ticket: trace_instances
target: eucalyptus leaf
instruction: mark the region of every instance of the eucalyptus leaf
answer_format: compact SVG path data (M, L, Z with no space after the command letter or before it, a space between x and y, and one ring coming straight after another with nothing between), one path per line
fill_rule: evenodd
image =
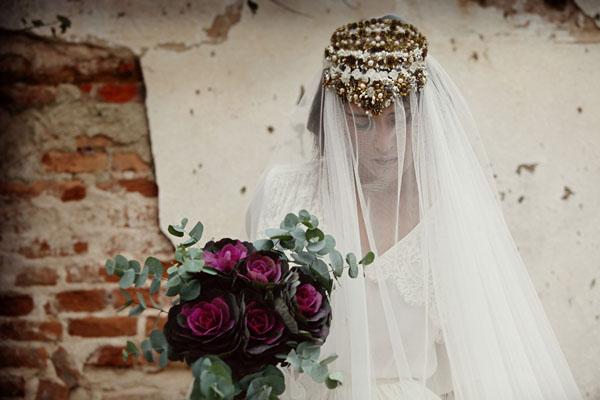
M123 271L127 270L129 268L129 264L127 259L123 256L119 254L115 256L115 267L120 270Z
M142 294L136 291L136 294L139 301L139 305L144 309L146 309L147 308L145 300Z
M120 290L122 294L126 300L132 300L132 296L125 290L121 288Z
M326 246L322 249L318 251L318 255L319 255L323 256L329 254L334 248L336 243L334 238L330 235L325 235L324 241Z
M145 308L140 305L139 304L137 305L131 309L128 315L131 317L136 317L143 313L144 309Z
M326 247L327 243L324 241L319 241L321 242L311 243L310 243L306 246L309 251L314 253L318 253L322 251Z
M373 252L368 252L359 262L359 264L368 265L372 263L373 262L375 257Z
M164 334L162 330L161 330L155 329L157 330L152 330L149 336L151 345L156 351L160 351L167 350L168 346L168 343Z
M285 229L292 229L296 227L299 222L299 218L294 214L292 213L288 213L284 219L282 223L282 228Z
M168 364L168 355L166 350L160 353L159 359L158 363L161 368L165 368Z
M356 278L358 275L358 268L357 264L351 264L348 272L350 278Z
M124 362L127 362L128 360L129 353L128 353L126 349L122 349L122 357Z
M142 354L144 358L147 361L153 363L155 362L155 356L150 341L146 338L141 344Z
M313 228L315 229L308 229L306 232L306 241L307 239L309 243L315 243L324 240L325 236L323 232L319 229L317 228Z
M132 269L127 269L119 281L119 287L123 289L128 287L134 282L135 276L135 271Z
M315 382L319 383L323 383L327 377L329 372L328 369L327 365L323 365L319 363L314 363L311 370L311 376Z
M135 260L129 260L128 263L128 268L132 269L136 272L134 273L138 273L141 271L141 267L139 262Z
M192 280L182 287L180 293L182 300L186 301L190 301L196 299L200 295L201 289L201 284L199 280Z
M270 250L273 248L274 244L272 240L268 239L260 239L253 242L254 247L258 250Z
M107 275L111 275L114 273L115 269L115 263L112 259L108 259L105 264L105 267Z
M168 228L168 232L172 235L178 237L183 237L184 235L184 231L182 227L173 225L169 225Z
M201 222L197 222L189 234L196 242L200 241L201 238L203 233L203 225Z
M267 229L266 228L265 233L269 238L274 239L287 240L285 241L292 239L292 237L287 230L281 229Z
M294 348L288 353L286 360L296 371L301 372L302 372L302 360L297 354Z
M343 377L342 373L338 371L333 371L335 372L330 372L325 380L325 382L326 386L330 389L334 389L339 386L343 384Z
M320 361L321 366L322 365L326 365L329 364L334 361L338 358L338 355L335 353L333 353L326 358Z
M149 274L153 276L162 277L163 273L163 266L162 264L157 258L153 257L148 257L145 262L145 267L148 267L149 271Z
M157 276L156 276L152 279L150 287L150 295L152 295L158 292L160 288L161 284L161 279Z
M179 275L172 275L167 282L165 286L166 288L170 288L181 284L182 283L180 278Z
M173 265L167 269L167 274L171 275L171 274L175 273L178 269L179 268L179 264L174 264L176 265Z
M307 212L309 211L302 209L299 213L299 218L302 223L311 221L310 220L310 213Z
M143 286L146 282L148 278L149 271L148 267L145 266L141 272L138 276L135 281L135 287L138 288Z
M130 299L126 301L123 306L120 307L117 311L117 313L125 309L131 305L132 303L133 305L133 299Z

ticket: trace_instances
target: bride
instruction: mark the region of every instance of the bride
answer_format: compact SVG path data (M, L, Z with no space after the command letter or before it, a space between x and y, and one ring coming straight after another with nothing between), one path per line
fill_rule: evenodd
M437 399L581 399L578 389L505 222L486 155L466 102L440 65L429 55L426 38L413 26L394 16L356 22L336 29L324 54L324 65L302 99L294 118L293 133L283 141L269 169L263 175L247 214L247 228L251 240L264 237L264 228L276 227L287 213L305 209L321 218L320 227L335 237L339 251L363 254L373 250L377 259L355 279L342 278L332 295L333 322L321 356L334 352L340 356L330 368L344 373L344 385L332 391L289 369L284 369L287 389L282 399L343 399L362 400Z

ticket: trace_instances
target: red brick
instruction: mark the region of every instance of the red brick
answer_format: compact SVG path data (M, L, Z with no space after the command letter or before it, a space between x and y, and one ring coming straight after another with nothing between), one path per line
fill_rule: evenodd
M117 171L130 171L141 172L150 171L150 165L145 162L140 158L138 154L134 153L114 153L112 163L112 168Z
M38 368L42 368L46 366L46 362L47 354L45 348L42 347L36 348L17 346L0 346L0 367L19 367Z
M126 363L123 359L122 351L125 347L112 346L108 345L97 348L87 359L85 363L86 366L105 367L131 367L133 364L133 358L131 355ZM137 362L141 362L143 357L140 355Z
M16 278L15 285L25 287L38 285L43 286L49 286L56 285L58 277L58 275L55 269L47 267L39 267L35 268L31 267L24 271L19 273Z
M73 244L73 249L76 254L82 254L87 253L88 249L88 243L86 242L77 242Z
M151 317L147 317L146 322L146 335L148 336L152 330L157 329L162 330L168 318L165 315L167 314L161 313L162 317L159 318L159 320L158 325L154 329L154 324L156 320L155 316Z
M143 86L135 83L116 83L114 84L105 84L98 90L98 94L104 101L114 103L123 103L136 100L136 101L140 101L143 97L140 92L142 91Z
M79 151L87 151L106 148L106 147L114 145L115 143L112 139L107 136L100 134L91 137L83 135L75 138L76 142L76 146Z
M50 380L44 379L40 379L36 396L36 400L67 400L69 396L69 388L59 383Z
M64 190L61 196L61 200L66 202L71 201L78 201L83 199L86 195L87 189L85 185L78 185L71 187Z
M138 178L136 179L110 180L106 182L100 183L96 185L99 189L108 191L117 192L119 188L123 188L129 192L136 192L141 194L146 197L157 197L158 193L158 188L155 181L143 178Z
M25 397L25 380L22 376L18 376L10 374L2 374L0 377L0 392L3 397Z
M107 301L107 296L105 291L100 289L95 290L78 290L66 291L56 294L57 306L57 310L62 311L89 312L100 311L105 308Z
M0 315L7 316L21 316L29 314L33 310L34 304L33 299L28 295L2 295L0 298Z
M128 336L134 336L137 332L137 318L123 317L116 317L100 318L88 317L90 318L70 319L68 323L68 331L70 335L85 337L105 337Z
M38 85L32 85L16 84L14 85L6 85L0 86L0 96L3 97L8 104L26 107L36 106L48 104L54 102L56 99L56 86Z
M56 341L62 339L62 324L58 321L46 321L42 322L36 321L17 320L9 322L4 322L0 323L0 338L4 340L9 339L23 341Z
M99 151L89 152L70 152L50 151L43 154L42 162L46 171L53 172L81 173L84 172L93 172L106 170L107 166L107 153Z
M73 367L75 363L72 359L68 353L63 347L59 347L51 356L51 360L53 364L58 377L70 388L73 388L79 385L79 381L81 377L81 373L77 369Z

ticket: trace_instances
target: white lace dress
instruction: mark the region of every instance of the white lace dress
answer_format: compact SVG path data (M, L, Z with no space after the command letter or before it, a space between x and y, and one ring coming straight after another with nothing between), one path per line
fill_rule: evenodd
M389 292L397 319L404 322L400 328L405 351L411 370L422 371L425 362L422 353L422 338L426 333L414 327L424 327L423 319L424 298L422 278L418 272L421 264L421 257L419 244L421 227L419 223L414 229L385 253L377 257L375 262L365 268L369 314L369 324L373 332L386 332L384 311L379 299L378 272L388 284ZM438 353L447 362L445 351L443 347L443 337L437 316L437 311L433 297L433 289L430 287L431 301L429 328L436 335L430 335L431 339L428 352L430 356L427 364L428 386L435 387L436 392L444 394L440 397L432 392L423 393L419 385L410 380L398 381L388 333L374 341L373 356L375 368L378 400L420 399L453 399L449 379L440 379L435 376L438 365ZM318 200L317 175L314 164L306 164L302 166L288 167L278 167L270 170L265 177L262 195L257 196L262 203L262 211L256 227L259 234L268 228L277 227L288 212L306 209L316 215L322 215ZM293 384L295 379L289 371L283 371L286 375L286 385L289 389L281 398L286 400L317 399L329 399L336 398L335 391L328 391L323 385L322 396L311 392L308 396L302 388ZM301 381L308 383L302 375ZM402 268L394 267L401 264Z

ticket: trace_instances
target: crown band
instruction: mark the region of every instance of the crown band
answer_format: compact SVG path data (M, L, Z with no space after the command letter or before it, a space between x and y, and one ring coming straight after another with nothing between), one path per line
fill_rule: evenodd
M394 100L396 96L406 96L411 90L419 91L423 88L427 80L425 61L427 53L427 40L414 26L397 20L385 19L371 19L349 24L337 29L331 37L330 45L325 49L324 69L322 82L324 87L334 89L339 96L361 107L369 115L380 115Z

